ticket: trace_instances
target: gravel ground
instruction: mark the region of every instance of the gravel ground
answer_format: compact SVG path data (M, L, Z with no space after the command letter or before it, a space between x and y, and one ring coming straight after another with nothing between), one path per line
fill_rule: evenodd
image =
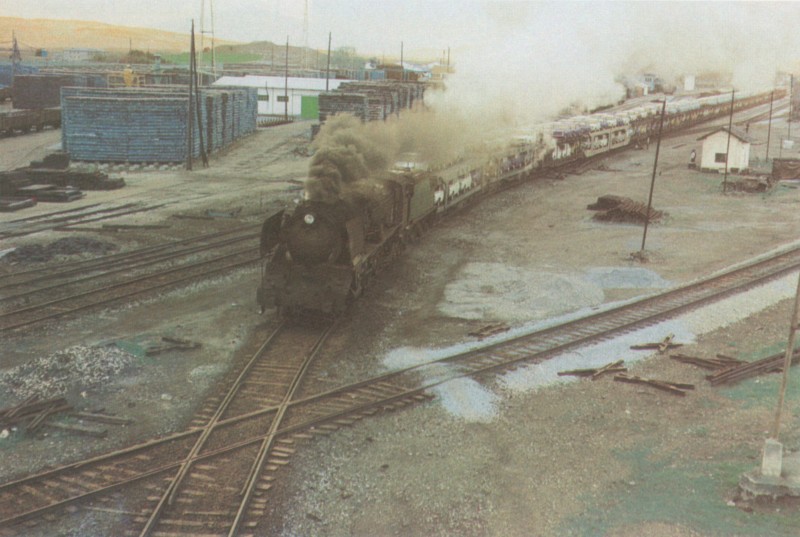
M720 352L750 360L773 353L785 342L795 275L662 325L486 381L462 380L440 387L433 402L371 419L301 447L279 484L258 535L283 535L635 536L797 535L800 515L793 504L749 505L736 502L737 477L755 465L774 409L777 376L762 377L731 388L711 388L700 370L627 347L674 333L685 353L707 356ZM475 345L468 332L498 321L511 327L506 336L696 279L797 240L796 217L800 191L788 184L762 195L721 195L719 177L685 169L696 135L666 140L661 149L663 171L655 187L654 206L670 216L648 231L648 264L630 261L641 242L641 226L597 223L585 207L606 193L646 199L654 150L626 152L606 161L604 168L561 180L540 180L503 193L441 223L417 244L365 294L312 371L313 389L332 386ZM34 438L0 439L0 480L182 428L231 366L243 358L254 337L274 320L272 311L257 317L252 301L259 273L253 269L116 309L45 327L33 334L13 336L3 350L3 367L16 367L71 347L116 342L135 357L132 367L100 388L89 389L85 403L137 420L108 439L95 442L60 433ZM119 219L113 223L170 223L171 228L158 234L114 236L122 250L209 229L220 222L173 220L171 214L243 207L240 220L252 221L294 196L308 160L298 155L307 124L260 132L216 159L209 170L129 173L122 192L90 194L86 202L165 199L171 204L161 210ZM696 384L697 390L683 398L611 381L564 381L556 371L605 363L624 358L634 374ZM111 516L81 510L56 527L43 522L21 535L121 535ZM136 353L163 334L201 341L203 349L148 359ZM785 445L796 448L800 423L792 416L787 422ZM790 407L798 402L798 378L792 378ZM751 133L766 140L766 125L751 125ZM40 234L29 242L56 240L55 234Z

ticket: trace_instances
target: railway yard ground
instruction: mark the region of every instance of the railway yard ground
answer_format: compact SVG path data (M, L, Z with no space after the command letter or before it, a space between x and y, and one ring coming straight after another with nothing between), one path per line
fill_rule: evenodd
M764 375L727 387L709 385L705 371L653 351L631 350L630 345L659 341L672 333L683 354L710 358L722 354L749 361L779 352L785 344L797 277L795 272L751 291L615 339L495 376L453 381L435 387L433 401L375 415L300 445L271 490L263 521L250 533L267 536L372 536L381 535L691 537L796 535L800 522L800 503L791 500L751 501L738 495L738 477L759 464L760 453L774 414L779 375ZM799 184L783 181L766 193L721 193L722 176L688 169L689 154L706 128L664 139L652 205L667 215L647 230L647 263L633 260L642 242L642 226L594 221L587 206L606 194L646 201L656 146L611 155L580 174L541 178L500 193L442 222L408 248L397 264L379 277L332 334L309 373L310 390L319 392L485 343L470 334L492 325L504 330L497 339L687 283L798 243ZM0 437L0 483L187 428L198 411L276 323L274 310L260 316L254 303L260 268L255 263L164 292L15 331L1 331L0 408L17 404L31 395L64 396L75 409L130 419L127 425L110 424L103 439L45 426L35 435L9 430ZM299 195L307 167L310 123L301 122L257 131L191 173L176 167L113 168L127 183L121 191L93 192L71 204L41 204L17 213L0 213L0 229L23 233L32 222L17 220L90 205L95 209L133 203L141 211L83 224L77 221L66 231L48 229L1 239L0 251L81 236L123 252L255 224ZM0 531L0 535L77 536L124 535L130 506L123 494L111 492L106 498ZM595 381L557 376L558 371L602 365L624 359L629 374L696 386L682 397L603 376ZM60 130L0 139L0 170L40 158L60 142ZM793 371L782 440L790 451L800 446L800 380ZM0 260L0 276L91 258L90 252L38 262ZM779 149L786 116L773 122L771 156L797 157L799 151ZM166 338L199 343L148 354ZM749 124L751 137L766 141L767 120ZM765 154L764 144L753 147L755 155Z

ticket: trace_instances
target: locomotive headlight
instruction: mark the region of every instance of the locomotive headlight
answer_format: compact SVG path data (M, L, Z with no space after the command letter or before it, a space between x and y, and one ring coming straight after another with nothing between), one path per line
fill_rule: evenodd
M309 213L304 216L304 221L307 225L311 225L315 223L315 219L314 215Z

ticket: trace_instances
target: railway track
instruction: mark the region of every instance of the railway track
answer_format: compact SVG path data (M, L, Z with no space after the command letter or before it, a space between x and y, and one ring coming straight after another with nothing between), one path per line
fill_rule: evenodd
M48 269L40 269L9 275L0 287L0 331L18 329L80 311L106 305L121 299L135 296L166 287L213 275L252 263L259 258L256 226L246 226L241 228L177 242L104 257Z
M148 205L132 202L116 206L97 208L101 204L94 204L78 208L59 211L43 215L34 216L8 221L3 224L4 229L0 231L0 239L25 236L43 231L58 229L67 229L75 225L89 223L152 210L162 207L166 204Z
M256 526L267 502L266 496L280 468L286 464L297 444L314 436L329 433L371 415L431 399L430 388L461 377L491 375L548 359L569 350L648 326L753 287L800 269L800 248L796 248L680 288L476 350L381 375L321 393L304 393L300 386L304 364L296 350L303 340L302 349L316 348L328 333L325 329L291 334L278 364L262 366L267 377L254 377L246 382L234 381L233 386L239 395L252 394L254 398L217 403L186 432L0 485L0 529L84 499L98 496L142 482L151 505L138 508L132 522L142 525L139 535L182 536L196 535L200 528L215 528L209 535L237 535ZM204 491L218 489L212 483L221 484L219 504ZM234 482L248 484L239 488L224 476L235 469L238 476ZM237 453L252 462L248 471ZM240 377L244 378L256 366L247 366ZM238 505L237 514L232 517L233 506ZM183 484L181 475L192 478Z
M292 452L291 441L276 442L275 433L281 426L282 410L293 397L309 365L333 327L332 323L324 328L280 325L255 353L221 399L206 408L206 416L200 415L195 420L203 423L181 434L157 440L6 485L0 488L0 528L9 523L34 518L59 507L122 487L140 487L143 494L139 514L125 523L127 528L139 527L132 535L162 535L185 531L192 536L199 526L205 533L222 534L234 531L242 525L254 526L261 513L259 496L267 489L273 473L281 467ZM261 439L258 445L247 441L254 437ZM272 410L266 413L256 411L266 407Z

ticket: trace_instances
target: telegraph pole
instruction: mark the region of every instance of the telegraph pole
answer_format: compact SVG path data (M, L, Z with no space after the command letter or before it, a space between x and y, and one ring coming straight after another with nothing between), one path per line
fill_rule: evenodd
M284 95L285 111L285 121L288 121L288 65L289 43L289 36L287 36L286 46L285 63L285 91Z
M195 52L194 43L194 20L192 19L191 29L190 58L189 80L188 97L187 140L186 170L192 171L193 145L193 118L194 110L193 87L195 80L194 74L192 68L193 60Z
M656 151L649 193L647 209L645 219L644 229L641 247L642 259L644 259L645 244L650 216L657 166L660 148L661 137L665 113L666 101L666 97L665 95L662 105L661 117L660 117Z
M12 30L12 51L10 57L12 64L12 77L16 75L20 64L22 60L21 54L15 34Z
M400 61L401 67L401 81L405 81L404 59L404 44L401 40L401 57Z
M779 390L779 395L774 424L772 430L771 438L778 440L780 429L781 419L790 368L791 367L797 331L800 320L800 274L798 280L798 284L795 297L793 312L790 325L790 331L787 346L784 357L782 381Z
M768 126L768 134L765 160L768 162L769 160L769 148L771 132L771 124L772 120L773 104L774 92L775 91L771 92L770 103L769 119Z
M726 193L727 189L727 179L729 163L729 155L731 134L733 113L734 111L734 102L735 90L732 90L729 121L727 145L725 161L725 170L723 182L723 193Z
M788 132L787 133L787 139L791 139L791 124L793 112L793 75L790 75L790 96L789 111L789 115L787 123Z
M332 34L329 31L329 37L327 55L326 79L326 93L329 89L330 68L331 52L331 38Z

